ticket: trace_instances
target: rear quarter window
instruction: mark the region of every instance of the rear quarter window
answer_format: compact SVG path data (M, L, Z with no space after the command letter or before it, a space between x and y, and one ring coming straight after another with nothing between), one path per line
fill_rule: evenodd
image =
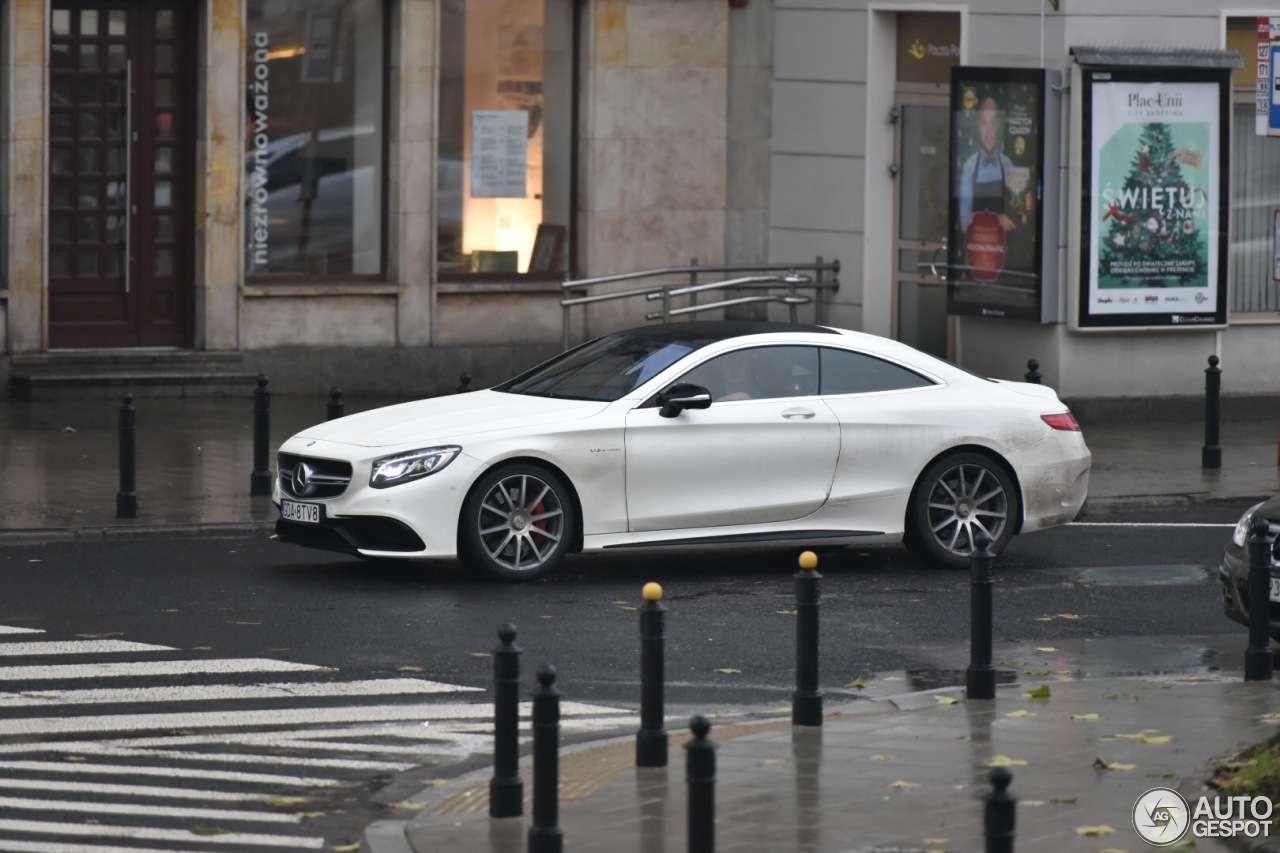
M838 395L890 391L930 386L937 384L932 380L911 370L876 357L861 353L824 347L820 351L820 394L825 395Z

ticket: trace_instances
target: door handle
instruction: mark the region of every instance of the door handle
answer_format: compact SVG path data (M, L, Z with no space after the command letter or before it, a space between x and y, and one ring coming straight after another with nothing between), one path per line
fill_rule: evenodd
M812 410L803 408L790 408L782 411L782 417L789 419L809 419L814 417L816 413Z

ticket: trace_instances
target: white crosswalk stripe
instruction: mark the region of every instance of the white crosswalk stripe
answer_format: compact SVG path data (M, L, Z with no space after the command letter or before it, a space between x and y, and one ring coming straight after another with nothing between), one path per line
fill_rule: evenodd
M322 849L327 842L307 826L312 806L297 806L364 783L378 775L405 771L434 762L455 761L492 748L492 707L479 688L409 677L344 680L338 670L322 665L261 658L173 659L181 648L120 640L35 640L41 630L0 625L0 655L15 665L1 666L0 717L0 853L165 853L252 848ZM563 702L562 729L567 733L636 724L631 711L584 703ZM522 737L528 738L530 703L521 703ZM60 664L48 658L96 656L101 660ZM330 839L329 846L348 846L353 838ZM193 823L213 828L207 833L194 832Z

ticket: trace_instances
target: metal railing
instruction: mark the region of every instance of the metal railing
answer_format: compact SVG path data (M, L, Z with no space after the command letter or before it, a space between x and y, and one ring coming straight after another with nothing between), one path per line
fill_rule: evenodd
M753 303L779 303L788 306L791 321L796 323L798 306L808 304L815 305L815 323L825 322L825 292L838 290L839 259L827 263L819 255L812 263L792 264L747 264L703 266L694 258L688 266L660 268L593 278L563 281L561 286L565 294L560 303L562 307L562 346L569 349L572 308L597 303L632 298L660 302L661 310L646 313L646 319L668 321L673 317L691 316L700 312ZM606 293L589 293L592 288L624 282L669 276L684 276L687 280L662 282L643 287ZM751 290L766 292L720 299L712 302L699 303L699 294L710 291L738 292ZM734 278L701 281L700 277L710 274L718 275L750 273ZM590 338L588 316L584 312L583 323L584 337ZM686 297L684 306L674 307L673 298Z

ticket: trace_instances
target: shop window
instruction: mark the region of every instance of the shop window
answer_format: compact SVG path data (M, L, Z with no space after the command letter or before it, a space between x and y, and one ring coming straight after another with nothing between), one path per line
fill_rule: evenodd
M439 136L436 211L438 271L442 280L490 280L561 277L568 267L572 133L573 0L441 0Z
M1230 279L1230 310L1232 315L1280 313L1280 284L1275 280L1277 276L1275 248L1277 213L1280 208L1280 139L1257 134L1256 84L1257 18L1230 18L1227 33L1227 46L1240 52L1245 61L1244 68L1236 70L1233 75L1231 194L1232 201Z
M245 207L246 273L251 277L334 277L348 280L382 276L384 252L384 145L385 25L381 0L247 0L247 108L245 162Z

